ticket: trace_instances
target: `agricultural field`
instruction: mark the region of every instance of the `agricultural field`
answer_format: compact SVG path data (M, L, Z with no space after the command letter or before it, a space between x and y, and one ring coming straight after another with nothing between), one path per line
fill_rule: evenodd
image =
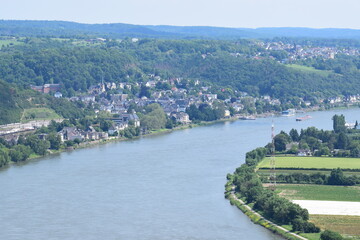
M22 116L21 121L22 123L35 120L44 120L61 119L62 117L55 113L55 111L51 109L47 108L31 108L29 109L25 109Z
M346 158L324 157L307 157L285 156L276 156L276 169L289 168L296 169L296 168L313 170L311 169L332 169L336 168L349 169L360 169L360 158ZM261 161L257 166L259 169L264 168L270 168L270 158L268 157Z
M304 174L310 174L319 173L324 174L329 176L331 172L331 169L327 170L308 170L304 169L299 170L289 169L276 169L276 173L277 175L282 174L284 175L289 174L301 173ZM360 176L360 171L343 171L344 175L347 176ZM257 172L261 175L269 176L271 172L271 170L269 169L259 169Z
M280 184L276 186L276 190L281 196L291 200L311 200L334 201L345 201L360 202L360 186L332 186L328 185L298 184Z
M297 200L314 201L318 203L321 201L334 201L334 203L330 202L332 207L326 207L330 212L325 211L323 215L317 215L318 211L312 212L315 214L310 214L310 221L323 230L328 229L338 232L346 239L360 239L360 216L341 215L347 209L343 210L344 206L350 206L350 204L358 204L360 201L360 186L336 186L326 185L304 184L278 184L276 190L279 195L290 200ZM342 168L345 176L355 175L360 176L360 158L342 158L320 157L307 157L285 156L276 156L276 174L291 174L295 173L310 174L319 173L329 175L332 169L337 168ZM261 175L266 176L270 175L270 158L266 158L259 163L257 172ZM311 233L307 234L303 233L301 235L311 240L319 240L320 233ZM350 203L337 208L335 204L344 204L345 201ZM335 215L324 215L326 214L337 214ZM351 209L349 210L353 213Z
M314 223L315 225L320 227L322 230L329 229L339 232L339 233L345 235L343 236L349 235L354 237L350 239L360 239L360 216L347 216L325 215L310 215L310 221Z

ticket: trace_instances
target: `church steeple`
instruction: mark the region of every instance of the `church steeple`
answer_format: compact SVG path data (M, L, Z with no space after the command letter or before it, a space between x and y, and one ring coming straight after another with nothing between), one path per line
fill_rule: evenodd
M101 92L105 92L106 91L104 81L104 74L102 73L101 83L100 86Z

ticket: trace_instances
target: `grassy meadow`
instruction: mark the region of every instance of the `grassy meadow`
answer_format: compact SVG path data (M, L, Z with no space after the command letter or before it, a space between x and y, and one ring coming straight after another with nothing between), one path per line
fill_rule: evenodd
M345 201L360 202L360 186L333 186L329 185L297 184L278 184L276 190L281 196L291 200L311 200L334 201Z
M328 229L332 229L330 230L336 231L345 236L347 235L354 236L350 239L360 239L360 216L347 216L325 215L310 215L310 221L312 222L323 230Z
M333 71L323 70L319 70L312 67L302 66L304 65L292 64L285 65L292 69L297 70L303 72L318 74L322 76L328 77L327 76L333 73Z
M22 122L26 122L34 120L46 120L57 119L61 119L62 117L55 113L55 111L51 109L47 108L31 108L29 109L25 109L22 116L21 121Z
M292 168L325 169L332 169L336 168L349 169L360 169L360 158L346 158L324 157L308 157L286 156L276 156L276 169L287 168ZM270 158L268 157L262 161L258 164L257 168L270 168Z
M296 173L309 174L319 173L324 174L329 176L331 172L331 169L327 170L306 170L300 169L302 170L286 169L276 169L276 173L277 175L282 174L286 175L287 174L292 174ZM360 171L343 171L344 175L346 176L350 176L354 175L356 176L360 176ZM259 169L257 172L262 175L269 176L271 172L270 169Z

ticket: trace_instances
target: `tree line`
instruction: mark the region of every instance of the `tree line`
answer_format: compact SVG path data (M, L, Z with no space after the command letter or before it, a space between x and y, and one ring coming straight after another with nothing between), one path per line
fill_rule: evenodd
M360 157L360 131L356 129L348 129L345 125L346 121L344 115L333 115L333 131L327 130L320 130L314 127L310 127L306 129L302 129L300 133L295 129L291 129L289 133L282 131L274 137L275 151L283 153L295 154L301 150L309 150L316 156L324 156L322 155L340 157ZM292 144L291 149L287 149L287 144Z

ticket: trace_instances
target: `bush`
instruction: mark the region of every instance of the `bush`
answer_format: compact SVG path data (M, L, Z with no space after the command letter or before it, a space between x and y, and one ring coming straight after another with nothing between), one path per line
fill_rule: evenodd
M312 223L305 221L301 218L296 218L296 219L292 221L293 231L298 231L306 233L316 233L320 232L320 228L317 227Z
M9 163L10 159L9 155L6 149L0 148L0 167L7 165Z
M31 151L30 147L22 145L23 144L17 144L9 153L9 155L11 159L11 161L16 162L24 161L27 160L30 155L32 151Z
M74 144L74 141L69 140L65 142L65 143L67 147L71 147L74 146L75 142Z
M328 230L326 230L322 233L321 234L320 239L323 240L342 240L343 238L339 233Z

